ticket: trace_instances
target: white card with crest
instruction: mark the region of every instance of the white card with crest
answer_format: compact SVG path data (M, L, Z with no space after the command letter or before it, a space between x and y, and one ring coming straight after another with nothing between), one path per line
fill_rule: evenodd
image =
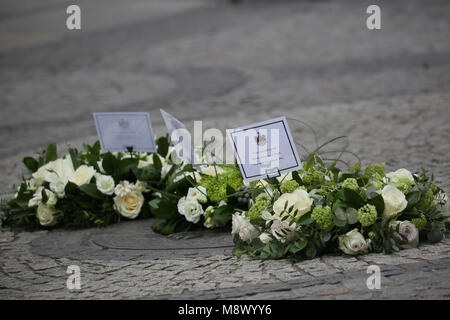
M281 117L270 120L249 125L234 129L228 129L227 134L233 147L234 152L244 180L246 182L277 176L282 174L301 169L301 162L297 152L296 146L291 134L287 121L285 117Z
M102 151L103 152L127 152L131 147L134 152L156 152L157 150L150 117L149 113L145 112L95 112L93 115Z

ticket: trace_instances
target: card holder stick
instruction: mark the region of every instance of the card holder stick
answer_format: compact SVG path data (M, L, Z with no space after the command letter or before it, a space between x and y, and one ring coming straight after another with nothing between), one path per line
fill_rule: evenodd
M281 176L281 172L280 172L279 168L274 169L266 170L266 179L268 179L275 178ZM276 170L275 172L272 171ZM274 173L269 172L271 171Z

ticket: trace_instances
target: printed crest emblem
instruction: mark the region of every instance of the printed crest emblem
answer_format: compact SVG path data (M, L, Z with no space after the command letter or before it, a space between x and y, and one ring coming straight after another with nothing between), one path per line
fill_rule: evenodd
M266 136L262 134L261 135L258 131L258 135L255 138L257 145L262 146L264 146L266 144L267 140Z

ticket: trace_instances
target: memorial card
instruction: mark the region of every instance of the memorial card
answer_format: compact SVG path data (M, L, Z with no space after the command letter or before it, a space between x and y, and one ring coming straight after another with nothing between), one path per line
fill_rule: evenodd
M127 152L131 147L134 152L156 152L156 146L149 113L143 112L98 112L93 114L101 146L102 152Z
M227 129L227 135L232 143L235 155L244 180L246 182L277 176L292 171L297 170L301 168L301 162L287 122L285 117L282 117L233 129Z

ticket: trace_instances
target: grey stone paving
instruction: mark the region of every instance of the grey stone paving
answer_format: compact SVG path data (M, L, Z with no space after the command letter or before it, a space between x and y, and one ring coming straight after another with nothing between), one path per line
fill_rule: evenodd
M85 22L82 31L70 32L64 28L66 2L50 0L29 3L7 0L0 16L0 192L8 192L25 171L19 161L24 156L41 150L55 140L62 148L68 141L73 145L95 141L95 129L91 116L92 111L150 111L156 134L166 133L158 108L164 108L191 127L193 120L204 120L203 127L225 129L282 115L304 121L314 127L323 142L328 137L347 135L351 150L360 155L364 163L386 161L387 170L403 167L413 170L431 169L439 185L450 193L450 42L450 2L442 0L420 1L378 1L382 11L382 30L370 31L365 28L366 10L371 1L278 1L248 0L237 6L231 6L225 1L182 0L127 1L79 0ZM0 230L0 298L54 299L195 298L240 298L244 299L287 298L341 299L448 298L450 287L448 270L450 245L448 238L435 246L427 245L388 256L374 254L350 259L328 256L291 265L288 261L259 261L232 257L225 248L153 252L152 234L145 232L148 221L99 230L17 233ZM370 291L365 287L366 269L369 264L381 265L382 290ZM81 266L82 288L79 292L66 289L67 267L73 264ZM296 141L310 149L314 147L314 137L307 128L290 121ZM134 237L112 242L110 235L125 229L140 231ZM298 145L300 155L306 152Z

